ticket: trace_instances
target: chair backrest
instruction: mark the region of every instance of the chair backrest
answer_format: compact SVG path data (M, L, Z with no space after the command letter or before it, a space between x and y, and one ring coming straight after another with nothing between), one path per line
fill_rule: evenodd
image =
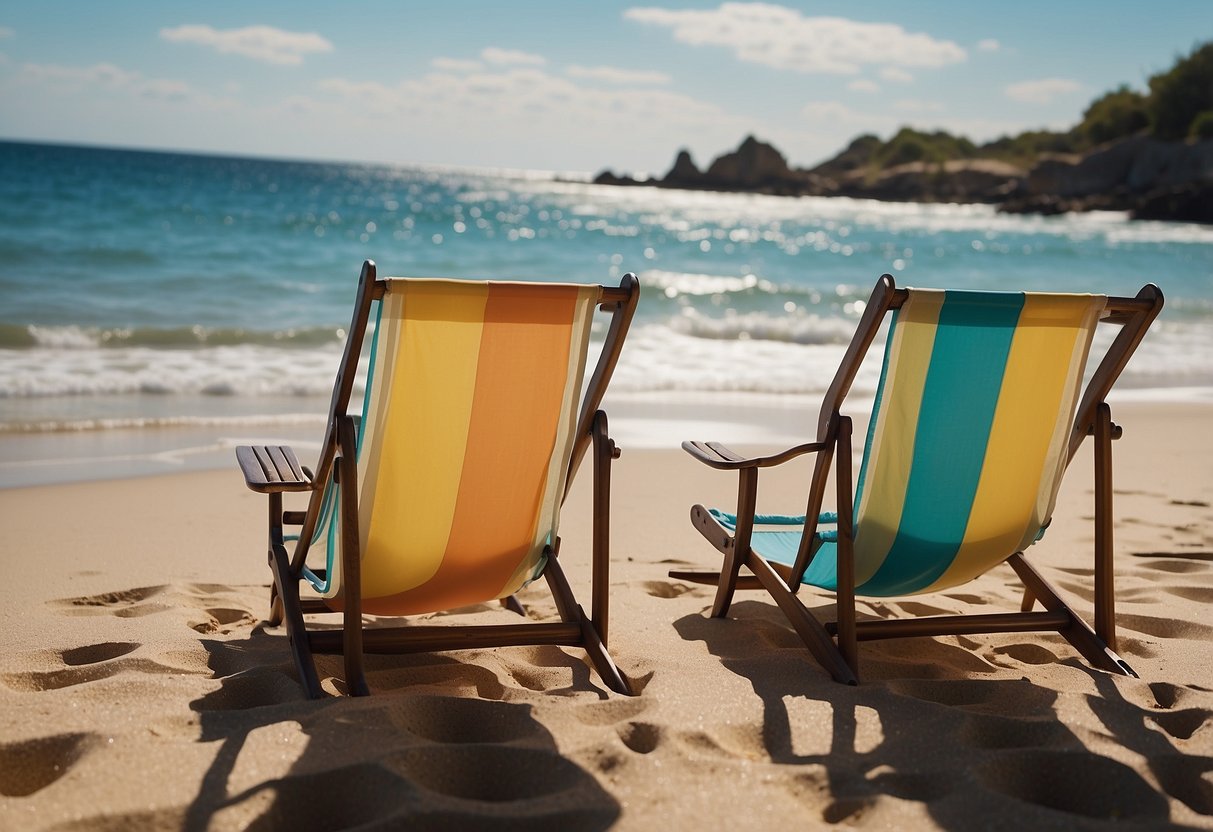
M362 607L368 613L401 614L448 609L508 596L541 573L549 546L556 540L560 504L587 443L589 418L600 401L634 305L634 277L616 310L616 319L584 399L581 395L594 310L613 289L590 285L401 278L379 280L380 290L368 313L375 323L358 442L358 474ZM328 489L310 548L328 558L327 580L317 585L327 599L341 600L339 524L334 510L339 486Z
M1105 296L908 289L903 305L893 312L882 371L856 490L854 543L857 592L888 597L936 590L965 583L1036 541L1050 519L1061 477L1070 457L1069 442L1091 340L1106 303Z

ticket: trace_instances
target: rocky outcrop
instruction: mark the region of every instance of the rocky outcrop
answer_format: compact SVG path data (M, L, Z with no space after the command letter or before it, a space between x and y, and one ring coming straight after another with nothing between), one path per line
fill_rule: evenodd
M734 152L725 154L714 160L704 175L706 179L722 187L740 190L764 189L783 186L788 183L798 181L801 177L790 169L783 154L769 144L758 141L752 136L748 136Z
M604 171L593 180L599 184L745 192L795 196L816 195L879 199L887 201L993 203L1005 212L1050 214L1098 209L1130 211L1134 217L1213 223L1213 139L1196 142L1167 142L1141 135L1109 144L1083 155L1047 155L1027 171L995 159L959 159L942 163L916 162L880 169L875 156L883 144L876 136L860 136L840 154L811 170L792 168L778 149L749 135L736 150L716 158L704 172L698 169L687 150L680 150L671 169L660 179L638 180Z
M973 160L952 160L941 165L918 162L909 163L886 169L871 177L864 170L853 171L838 183L837 194L842 195L891 201L993 203L1000 202L1019 187L1024 171L1014 166L995 160L977 159Z
M695 165L690 154L687 150L683 149L678 153L673 166L666 175L663 181L670 184L678 183L688 186L692 186L698 183L702 178L702 174Z
M1085 155L1046 156L1030 171L1020 187L1000 208L1005 211L1051 213L1088 210L1128 210L1136 217L1210 223L1207 199L1213 187L1213 141L1191 142L1167 142L1145 136L1135 136L1096 149Z
M1167 220L1213 224L1213 183L1203 182L1152 190L1138 200L1137 204L1132 210L1133 217L1139 219Z

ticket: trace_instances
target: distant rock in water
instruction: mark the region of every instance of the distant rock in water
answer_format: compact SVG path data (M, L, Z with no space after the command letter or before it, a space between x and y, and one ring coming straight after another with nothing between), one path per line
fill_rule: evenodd
M689 152L685 149L681 149L678 153L672 167L662 181L671 185L675 183L686 185L692 185L702 180L702 174L695 165Z
M719 156L703 171L699 170L688 151L683 149L678 152L673 165L663 178L639 180L628 177L620 177L607 169L600 173L592 180L597 184L622 185L645 185L668 188L791 195L818 194L827 192L818 183L819 178L807 171L790 168L783 154L771 145L749 135L735 151Z
M991 158L954 159L943 162L915 161L883 168L876 162L883 143L874 135L860 136L835 157L811 169L793 169L779 149L748 135L736 150L717 157L704 171L698 169L686 148L679 151L673 165L663 178L638 180L605 170L594 178L594 183L797 196L843 196L893 201L997 204L1004 212L1048 214L1099 209L1130 211L1134 217L1213 223L1213 140L1165 141L1140 134L1103 145L1083 155L1044 155L1028 170Z

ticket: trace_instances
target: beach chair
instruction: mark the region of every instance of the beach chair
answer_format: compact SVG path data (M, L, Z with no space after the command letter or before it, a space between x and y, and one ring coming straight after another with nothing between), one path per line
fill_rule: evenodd
M249 488L269 495L269 561L273 573L270 624L284 622L301 682L310 698L322 693L312 654L342 653L348 693L366 695L363 653L407 653L517 645L580 645L609 689L627 694L630 688L607 652L610 468L618 454L599 406L616 363L640 293L635 275L625 275L618 286L395 278L378 279L371 261L364 264L315 472L301 467L289 446L238 447L237 457ZM592 607L588 617L576 601L559 561L558 517L581 459L593 447ZM554 597L560 622L515 624L364 626L362 615L399 616L447 610L497 600L521 613L513 593L543 575ZM596 367L582 394L591 324L597 307L610 314L610 322ZM347 415L368 322L373 321L361 418ZM341 628L309 629L304 614L341 612ZM283 511L283 492L309 492L307 511ZM301 599L300 585L307 584L315 597ZM299 526L298 535L284 535L285 526Z
M1104 399L1163 304L1162 292L1150 283L1132 298L1061 294L898 289L886 274L879 279L819 412L816 440L773 455L746 458L715 442L685 442L682 447L709 467L739 472L738 504L732 513L694 505L691 523L724 555L720 572L672 571L673 578L717 585L711 616L725 617L736 589L767 590L818 661L837 682L858 683L858 641L903 637L1037 631L1057 631L1094 666L1113 673L1134 674L1115 651L1111 442L1121 434ZM1078 616L1023 555L1049 525L1062 474L1087 435L1094 439L1094 629ZM855 595L880 598L935 592L966 582L1007 561L1026 588L1020 612L856 620ZM856 487L852 495L851 419L840 411L859 366L886 314L890 316L884 359ZM804 517L761 515L756 508L759 471L805 454L816 454ZM805 584L835 593L836 621L823 622L803 605L796 592ZM1083 390L1082 380L1095 329L1100 322L1121 326ZM821 513L832 459L835 465L837 515Z

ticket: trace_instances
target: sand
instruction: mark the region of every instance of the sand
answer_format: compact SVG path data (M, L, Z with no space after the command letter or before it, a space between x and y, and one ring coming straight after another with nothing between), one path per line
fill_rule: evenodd
M615 469L611 648L639 696L611 695L575 649L518 648L369 659L371 698L343 699L340 658L319 660L327 698L306 702L295 678L282 630L263 627L269 574L262 550L264 498L245 490L236 469L0 491L0 554L6 590L0 625L0 829L186 828L632 829L815 828L836 824L904 829L1213 827L1213 480L1209 435L1213 405L1137 404L1114 408L1126 434L1116 449L1118 613L1122 653L1141 675L1136 679L1093 671L1056 635L1022 634L917 639L863 644L860 687L837 686L816 666L773 604L760 592L740 592L729 621L707 619L711 591L667 578L674 565L715 566L718 558L686 520L692 502L729 505L736 483L674 449L625 450ZM1052 529L1030 558L1086 615L1091 612L1092 475L1089 448L1070 470ZM892 615L1016 609L1020 598L1007 566L942 594L860 605L862 613ZM589 478L584 476L571 495L562 524L563 560L581 600L588 601ZM773 512L801 509L806 465L764 475L759 498ZM517 620L506 610L488 605L435 618L453 623ZM555 607L541 584L522 594L532 618L551 620Z

